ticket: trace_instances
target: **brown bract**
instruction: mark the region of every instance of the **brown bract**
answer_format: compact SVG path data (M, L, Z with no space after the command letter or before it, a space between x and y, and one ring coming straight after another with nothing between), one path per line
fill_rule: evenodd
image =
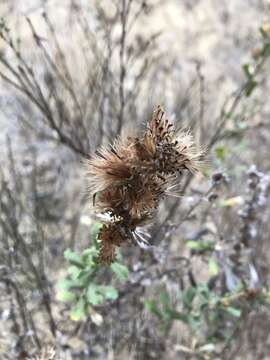
M130 137L117 139L111 147L98 149L87 163L87 173L89 181L89 189L97 212L107 216L108 221L104 223L99 233L98 238L101 242L99 262L111 264L115 259L117 247L133 239L136 243L146 242L143 235L137 229L150 222L154 215L160 201L165 195L171 192L172 187L179 183L181 175L184 170L195 172L200 168L204 151L196 148L190 133L181 131L177 132L172 124L166 119L160 106L158 106L149 122L145 131L141 137Z

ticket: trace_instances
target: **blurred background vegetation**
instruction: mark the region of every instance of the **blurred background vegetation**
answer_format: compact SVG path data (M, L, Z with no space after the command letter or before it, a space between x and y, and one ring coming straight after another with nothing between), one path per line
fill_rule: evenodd
M270 0L231 0L224 2L216 0L87 0L2 0L0 4L0 131L0 359L44 358L54 359L269 359L270 347L269 237L270 133L269 71L270 67ZM149 228L151 246L147 251L134 246L121 249L117 262L107 268L96 264L98 222L92 214L82 162L101 145L108 145L118 134L133 133L143 127L157 104L165 108L167 116L179 127L191 129L197 142L208 147L209 166L205 173L183 178L178 197L171 197L163 202L154 225Z

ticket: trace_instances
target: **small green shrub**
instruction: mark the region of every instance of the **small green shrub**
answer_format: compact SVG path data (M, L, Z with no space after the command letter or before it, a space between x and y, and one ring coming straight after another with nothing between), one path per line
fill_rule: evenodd
M101 284L98 280L99 273L102 272L102 266L97 262L99 242L97 240L97 234L100 227L100 223L96 223L92 226L91 235L94 244L89 248L85 250L80 254L69 249L65 251L64 255L69 264L67 277L59 281L57 285L57 298L58 300L71 303L71 311L70 316L72 320L77 321L81 320L85 316L89 315L94 322L98 324L102 321L102 317L96 312L95 307L102 304L106 301L110 300L112 301L117 299L119 294L117 289L111 285ZM111 271L119 281L123 282L127 279L128 273L128 268L119 261L115 261L109 268Z

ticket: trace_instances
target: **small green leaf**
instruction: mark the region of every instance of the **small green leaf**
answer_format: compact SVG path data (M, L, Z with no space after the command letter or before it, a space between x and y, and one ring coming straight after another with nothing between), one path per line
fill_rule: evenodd
M201 325L201 320L198 320L196 319L192 316L188 316L188 323L191 328L193 332L196 332Z
M253 91L256 87L258 83L254 80L250 80L247 84L246 86L245 93L248 98L252 93Z
M190 240L192 241L187 241L186 244L187 247L192 250L203 251L210 251L214 249L214 242L212 241L194 241Z
M75 284L74 281L66 279L62 279L58 281L56 286L57 290L68 290L72 288Z
M90 284L87 289L87 293L86 294L88 302L93 305L97 305L101 304L104 300L104 296L98 292L98 288L96 285L92 284Z
M233 307L228 306L230 307L226 307L225 310L226 312L235 317L239 318L241 315L241 310Z
M199 241L193 241L191 240L186 242L186 246L190 249L194 250L194 249L196 250L201 249L201 245Z
M98 249L96 247L92 246L91 248L85 250L82 255L82 259L83 263L87 266L94 267L98 266L97 265L96 259L98 255Z
M243 204L243 198L241 196L237 196L235 197L229 198L222 201L220 205L222 207L232 207L234 206Z
M170 299L168 293L165 291L161 291L159 294L159 298L161 303L165 306L168 306L170 302Z
M198 290L194 287L190 287L182 293L181 299L183 303L183 305L187 308L191 308L193 299L195 298L197 291Z
M97 248L98 246L98 241L97 243L98 239L98 235L101 228L103 226L102 223L98 222L95 222L91 227L91 238L93 243Z
M82 296L77 303L72 307L70 315L71 320L75 321L79 321L85 315L86 305L85 299Z
M213 257L210 257L208 261L208 271L210 276L216 276L219 272L219 268L217 263Z
M95 269L93 268L85 268L83 271L82 269L78 277L78 278L81 282L82 283L88 283L91 278L93 275L94 272L95 274Z
M69 249L66 249L64 253L64 257L68 260L70 264L76 266L80 268L84 268L84 266L80 255L74 252Z
M224 161L226 157L226 150L224 146L217 146L215 149L215 154L217 159L221 161Z
M72 293L72 292L64 290L58 290L56 294L56 298L58 301L69 302L73 302L76 298L75 294Z
M118 290L111 286L100 286L99 285L98 290L106 299L115 300L118 298Z
M249 64L244 64L242 67L245 74L248 80L249 80L253 77L252 68L251 70L251 65Z
M168 320L178 320L184 322L185 324L189 324L189 317L188 315L177 311L173 309L166 309L166 313L168 318Z
M153 313L155 315L160 319L162 319L163 318L162 313L158 308L155 302L150 300L145 300L144 303L145 308L149 311Z
M269 55L270 53L270 43L268 42L266 43L265 43L262 49L261 54L264 58L265 57Z
M81 270L76 266L73 265L68 268L68 273L70 276L72 280L76 280L79 276L81 272Z
M128 268L124 265L117 262L114 262L111 266L111 270L114 272L118 279L122 282L126 281L126 280L128 276Z
M205 306L203 305L209 304L209 302L211 299L213 295L207 286L208 285L202 284L197 287L197 292L199 299L200 306Z

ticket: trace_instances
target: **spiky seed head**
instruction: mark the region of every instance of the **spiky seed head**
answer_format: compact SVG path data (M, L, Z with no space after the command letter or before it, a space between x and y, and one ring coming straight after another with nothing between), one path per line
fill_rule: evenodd
M117 139L110 147L98 149L87 163L87 170L90 194L94 196L96 209L101 213L110 215L110 222L102 226L98 237L101 242L101 247L99 261L106 263L114 262L116 247L128 241L132 233L136 231L136 227L151 221L160 201L176 183L185 169L192 173L200 169L204 151L196 148L190 132L176 131L173 124L169 122L160 106L158 106L149 122L145 131L141 136L132 136Z

